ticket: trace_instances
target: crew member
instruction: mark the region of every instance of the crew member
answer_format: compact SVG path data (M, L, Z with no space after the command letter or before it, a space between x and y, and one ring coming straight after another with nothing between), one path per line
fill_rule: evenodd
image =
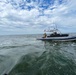
M46 38L47 36L47 34L45 32L43 35L43 38Z

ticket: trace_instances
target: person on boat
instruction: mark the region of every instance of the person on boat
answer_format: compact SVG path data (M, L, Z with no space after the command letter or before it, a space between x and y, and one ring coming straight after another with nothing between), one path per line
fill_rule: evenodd
M43 38L46 38L47 36L47 34L45 32L43 35Z
M57 32L54 32L54 35L57 35Z

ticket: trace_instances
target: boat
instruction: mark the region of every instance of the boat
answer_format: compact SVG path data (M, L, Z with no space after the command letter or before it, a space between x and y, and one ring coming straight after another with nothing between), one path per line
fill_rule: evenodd
M47 31L51 33L48 35L45 33L44 33L43 37L37 38L37 40L48 41L76 41L76 36L72 35L67 34L69 33L64 34L60 32L57 28L52 29L54 30Z

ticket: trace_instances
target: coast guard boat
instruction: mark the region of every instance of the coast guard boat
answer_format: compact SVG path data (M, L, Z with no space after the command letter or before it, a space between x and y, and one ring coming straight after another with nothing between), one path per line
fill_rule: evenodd
M76 41L76 36L67 34L63 34L56 28L55 28L52 30L46 32L50 32L50 34L48 36L45 32L43 35L43 37L39 38L37 38L37 40L48 41Z

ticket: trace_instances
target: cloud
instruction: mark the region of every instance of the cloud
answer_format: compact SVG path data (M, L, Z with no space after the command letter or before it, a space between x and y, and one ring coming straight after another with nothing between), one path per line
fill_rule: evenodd
M2 35L5 31L6 33L4 34L21 33L19 34L24 33L26 34L31 33L39 33L43 32L44 29L46 29L51 26L52 23L54 23L58 25L59 28L60 26L60 28L65 30L62 31L66 31L65 29L68 28L68 32L72 30L70 29L76 28L75 23L76 25L75 11L76 11L75 7L76 5L76 1L74 0L68 1L68 3L59 4L55 2L56 3L50 6L46 9L45 10L39 7L42 2L37 5L38 1L36 2L33 1L29 3L25 0L25 4L24 8L26 9L21 9L20 4L21 6L24 2L21 1L23 0L13 0L13 2L10 0L8 0L8 2L5 0L0 0L0 30L2 33ZM32 7L32 6L34 7L30 9L32 10L30 10L26 7L28 6Z

